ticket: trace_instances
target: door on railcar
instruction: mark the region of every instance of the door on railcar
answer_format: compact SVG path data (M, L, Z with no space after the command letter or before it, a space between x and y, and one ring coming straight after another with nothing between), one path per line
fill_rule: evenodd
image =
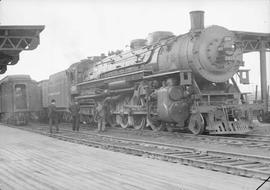
M26 91L27 89L25 84L15 84L14 89L14 106L15 110L27 110L27 91Z

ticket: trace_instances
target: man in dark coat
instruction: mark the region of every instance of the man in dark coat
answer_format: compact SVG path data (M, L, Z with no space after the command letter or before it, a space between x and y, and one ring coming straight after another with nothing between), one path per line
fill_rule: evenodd
M58 115L56 105L55 106L56 101L54 99L50 101L52 102L51 103L48 107L48 115L49 119L50 133L52 133L52 126L55 125L57 133L58 131L59 133L58 120Z
M74 101L70 107L69 108L70 113L71 111L72 119L72 130L74 131L76 131L74 130L79 131L79 127L80 115L79 116L80 107L77 101L75 101L75 103Z
M98 104L96 108L97 112L97 116L96 116L98 123L98 132L102 132L106 130L106 125L110 123L109 121L110 119L110 106L111 98L109 97L107 97L104 101Z

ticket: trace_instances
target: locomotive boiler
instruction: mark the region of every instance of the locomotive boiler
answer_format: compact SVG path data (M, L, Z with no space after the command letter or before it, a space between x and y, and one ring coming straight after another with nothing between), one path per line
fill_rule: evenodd
M87 78L75 86L79 93L77 97L83 110L87 110L90 115L94 113L97 106L103 104L105 100L110 100L111 111L109 121L111 125L119 125L124 128L131 127L138 129L149 127L155 130L169 130L188 129L195 134L206 132L212 134L237 134L249 132L254 126L252 121L253 115L263 108L260 103L250 104L245 93L240 92L235 79L238 76L242 84L249 84L248 70L240 70L240 66L244 66L243 55L243 48L234 32L217 25L204 28L204 11L190 11L191 28L188 33L176 36L166 31L161 31L150 33L147 39L138 39L131 42L129 51L121 52L94 63L87 72Z

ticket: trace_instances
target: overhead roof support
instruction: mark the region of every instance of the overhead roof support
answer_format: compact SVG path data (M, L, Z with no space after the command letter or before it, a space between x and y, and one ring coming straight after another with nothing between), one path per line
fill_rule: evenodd
M264 107L264 111L268 111L268 101L267 84L267 74L266 57L266 51L264 49L264 44L261 45L262 47L260 51L260 65L261 81L261 101L262 99L265 104Z
M241 47L243 48L243 52L246 53L250 52L261 51L262 49L265 51L270 52L270 34L268 33L257 33L251 32L235 31L231 31L234 32L239 41L240 44L241 42Z
M7 65L12 65L16 64L19 60L19 55L21 51L30 50L32 50L36 48L39 44L40 40L39 41L39 36L40 32L44 29L44 26L8 26L0 25L0 74L3 74L7 69Z
M268 33L258 33L250 32L236 31L231 31L234 32L237 38L238 38L238 42L240 43L244 53L255 52L259 52L260 54L260 71L261 91L261 100L263 101L264 105L264 111L269 111L268 108L268 102L267 81L267 73L266 56L266 52L270 52L270 34Z

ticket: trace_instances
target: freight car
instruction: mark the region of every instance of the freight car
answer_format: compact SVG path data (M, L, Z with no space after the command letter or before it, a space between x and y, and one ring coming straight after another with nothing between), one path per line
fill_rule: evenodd
M0 81L0 109L1 121L14 124L19 125L27 124L30 119L37 119L38 115L37 114L41 109L41 93L39 88L37 82L33 80L27 75L11 75L13 76L8 76L4 78Z
M160 31L149 34L147 40L139 39L131 41L130 50L106 58L94 64L88 71L87 80L77 84L77 89L79 93L76 97L83 109L89 108L88 114L96 113L96 107L103 104L104 100L111 100L111 125L117 124L124 128L132 126L136 129L141 129L148 126L154 130L169 130L188 129L195 134L206 132L212 134L241 134L249 132L254 127L253 118L264 106L260 103L249 104L246 94L241 93L236 82L236 76L242 84L249 84L248 70L241 70L239 66L244 66L243 55L245 51L240 37L242 33L232 31L220 26L215 25L204 28L204 11L194 11L190 13L191 23L191 28L188 33L176 36L170 32Z

